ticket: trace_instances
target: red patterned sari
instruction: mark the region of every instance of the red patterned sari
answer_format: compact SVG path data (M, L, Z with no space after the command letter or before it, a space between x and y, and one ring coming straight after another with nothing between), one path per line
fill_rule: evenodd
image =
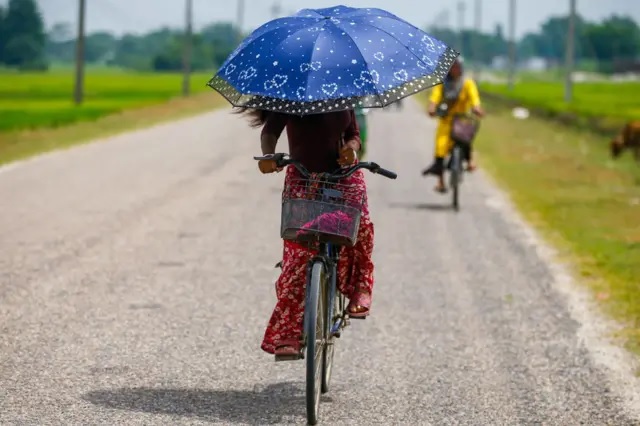
M297 340L302 332L303 322L307 264L315 252L306 247L290 241L284 241L282 272L276 283L277 302L265 333L261 348L268 353L273 353L279 341ZM366 194L366 185L363 171L359 170L348 178L344 179L339 183L348 185L364 196L363 209L356 244L352 247L342 247L337 268L338 276L337 284L339 289L347 298L351 299L358 293L365 293L372 294L373 284L373 271L374 267L372 259L374 228L369 216ZM293 166L289 166L286 172L285 185L302 177Z

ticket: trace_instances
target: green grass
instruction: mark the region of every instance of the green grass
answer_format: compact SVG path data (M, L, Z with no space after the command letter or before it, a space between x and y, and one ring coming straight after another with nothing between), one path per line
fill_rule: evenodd
M559 248L560 257L570 264L578 280L593 291L594 300L623 325L623 329L619 336L630 349L640 355L640 165L635 163L628 153L618 160L612 160L608 151L607 139L587 132L538 118L518 120L511 117L510 110L497 103L485 102L489 113L482 126L478 139L475 143L480 167L489 172L500 186L506 190L525 217L540 230L547 240Z
M534 81L525 81L516 85L511 93L504 84L481 83L480 88L482 92L518 101L527 107L534 108L553 116L572 114L576 117L575 121L596 126L608 131L613 131L619 128L628 120L640 118L640 84L636 82L628 83L599 82L595 83L575 83L572 103L564 103L564 88L562 83L556 82Z
M224 105L226 101L209 87L205 86L211 74L201 73L192 75L191 82L192 96L185 98L181 96L182 78L180 74L137 73L105 68L92 68L87 70L85 90L86 98L82 106L77 107L72 103L73 75L69 69L56 69L48 73L22 73L0 70L0 165L46 152L69 147L106 136L151 125L160 122L188 116Z
M87 70L85 81L85 102L79 108L73 104L72 98L74 81L72 72L64 69L56 70L46 73L24 73L6 72L0 73L0 132L65 126L76 122L89 121L125 110L161 103L180 96L183 77L179 74L139 73L99 68ZM198 73L191 76L191 93L212 92L205 84L213 73Z

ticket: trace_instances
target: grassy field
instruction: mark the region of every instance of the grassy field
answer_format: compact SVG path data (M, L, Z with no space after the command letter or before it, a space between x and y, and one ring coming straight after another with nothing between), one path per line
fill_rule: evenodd
M485 120L475 145L478 152L479 166L490 173L501 187L506 190L525 217L540 230L545 237L560 250L561 260L567 261L573 268L575 276L592 290L594 299L610 315L620 321L624 328L620 337L628 347L640 355L640 166L634 162L628 154L616 161L611 159L607 147L607 139L594 134L537 118L518 120L511 117L510 110L496 103L485 102L489 113Z
M86 102L79 108L72 104L73 74L68 70L62 69L46 73L20 73L0 72L0 165L49 151L68 147L94 139L172 119L183 117L224 105L226 101L210 88L205 86L211 74L193 74L191 80L192 96L185 98L181 97L182 77L178 74L137 73L108 69L88 70L86 78Z
M0 132L28 129L59 127L82 121L89 121L127 109L143 107L164 102L181 94L182 79L181 74L138 73L115 70L88 70L85 83L85 103L80 107L76 107L72 101L74 79L71 70L56 70L46 73L11 73L5 72L0 74ZM205 84L213 73L201 73L192 75L191 83L192 93L212 92Z
M577 122L585 124L592 124L605 130L615 130L622 126L625 121L640 118L640 83L635 82L615 83L600 82L596 83L578 83L574 85L574 93L573 100L570 104L564 103L564 88L562 83L556 82L534 81L525 81L516 85L511 93L504 84L481 83L480 88L483 92L518 101L524 105L557 116L569 113L575 117Z

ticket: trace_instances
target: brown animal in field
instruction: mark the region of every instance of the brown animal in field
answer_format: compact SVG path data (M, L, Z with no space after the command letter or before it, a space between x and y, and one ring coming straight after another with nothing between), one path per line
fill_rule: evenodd
M610 146L612 157L616 158L626 149L632 150L634 154L635 159L640 162L640 121L637 120L628 122L619 134L611 141Z

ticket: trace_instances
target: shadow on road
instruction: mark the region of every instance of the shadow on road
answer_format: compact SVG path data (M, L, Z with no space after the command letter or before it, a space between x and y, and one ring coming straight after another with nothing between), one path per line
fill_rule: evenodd
M114 409L160 414L193 417L212 421L216 420L230 423L247 424L270 424L287 423L292 416L305 418L305 396L303 383L284 382L252 390L212 390L190 389L134 388L125 388L110 390L100 390L87 393L82 397L91 403ZM326 402L330 402L330 398L322 398Z
M454 211L453 206L450 204L423 203L422 203L391 203L388 205L392 208L396 208L409 209L420 210L443 211Z

